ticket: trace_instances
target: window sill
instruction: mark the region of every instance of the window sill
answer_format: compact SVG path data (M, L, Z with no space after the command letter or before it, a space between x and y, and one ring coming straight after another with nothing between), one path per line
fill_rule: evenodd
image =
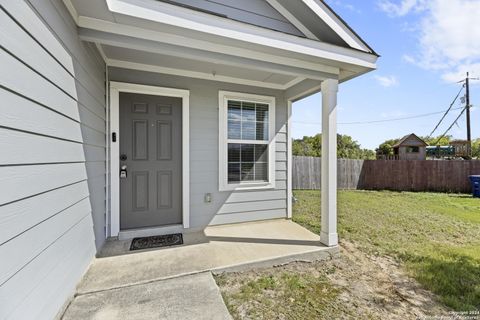
M275 189L275 183L260 183L256 184L237 184L233 185L231 184L223 185L219 187L219 191L238 191L259 190L264 190Z

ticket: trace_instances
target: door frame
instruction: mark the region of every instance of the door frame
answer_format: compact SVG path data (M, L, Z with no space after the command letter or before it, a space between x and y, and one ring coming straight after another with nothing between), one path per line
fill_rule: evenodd
M120 181L119 174L120 168L119 164L121 135L120 130L119 112L120 94L121 92L141 94L174 97L182 98L182 225L184 229L190 228L190 196L189 192L190 188L189 151L189 101L190 91L181 89L145 85L129 83L110 81L110 114L109 119L110 123L108 132L110 144L109 162L110 162L110 227L110 236L113 237L120 235ZM117 140L113 143L113 136L114 132Z

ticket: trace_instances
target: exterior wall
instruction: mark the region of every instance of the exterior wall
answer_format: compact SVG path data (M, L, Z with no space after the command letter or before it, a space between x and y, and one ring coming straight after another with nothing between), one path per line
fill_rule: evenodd
M399 160L425 160L426 158L426 149L423 145L419 147L419 152L417 153L407 153L407 149L408 147L403 146L399 147Z
M52 319L74 292L76 285L86 270L97 250L104 243L105 187L105 67L95 48L80 42L73 21L60 0L23 0L0 2L0 148L0 319Z
M226 16L231 19L287 33L299 36L305 36L294 26L283 16L265 1L251 0L244 0L240 1L236 0L224 0L217 2L206 0L171 0L177 4L197 8L201 10L205 10Z
M286 188L286 171L287 147L286 140L287 103L281 91L202 80L138 71L115 68L109 68L109 80L190 90L190 220L191 228L201 228L207 225L231 223L276 218L283 218L287 217ZM218 173L219 160L218 155L219 132L218 107L218 90L231 91L276 96L276 186L274 190L251 191L219 192ZM205 193L212 193L212 203L204 203Z
M424 146L424 143L413 136L411 136L404 141L403 140L402 146L420 146L420 147Z
M425 160L426 158L426 147L420 147L419 159L421 160Z

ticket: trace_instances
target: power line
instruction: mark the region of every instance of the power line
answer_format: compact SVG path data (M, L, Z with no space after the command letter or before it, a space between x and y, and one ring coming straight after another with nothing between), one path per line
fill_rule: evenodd
M468 106L465 106L461 112L455 120L449 127L437 140L434 144L434 145L438 145L439 141L444 137L446 136L446 135L451 129L458 121L463 114L467 109Z
M456 83L462 83L466 82L466 79L462 79L464 80L457 81ZM469 78L469 80L480 80L480 78Z
M355 122L342 122L336 123L339 125L351 125L364 124L381 123L397 121L406 120L425 117L441 114L445 112L446 110L442 111L422 114L421 114L405 117L396 118L380 120L361 121ZM293 123L306 124L321 124L321 122L296 121L293 121ZM453 110L458 110L463 108L461 107L457 108L450 109Z
M452 102L449 107L445 112L441 119L440 120L428 136L430 138L437 129L450 111L452 107L460 95L464 87L464 85L462 85L458 93Z

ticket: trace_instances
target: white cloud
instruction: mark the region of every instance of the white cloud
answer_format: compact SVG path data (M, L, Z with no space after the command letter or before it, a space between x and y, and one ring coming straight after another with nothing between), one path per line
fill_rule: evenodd
M360 14L361 12L361 10L360 10L352 4L344 1L338 0L329 0L328 2L337 6L345 8L349 10L350 11Z
M415 58L413 56L405 54L405 55L402 56L402 60L408 63L415 64L416 62Z
M480 62L477 63L465 64L455 67L452 71L446 72L442 75L442 79L446 81L447 82L457 82L466 78L466 73L470 71L470 77L474 77L477 78L480 74ZM478 83L479 82L474 81L470 83L474 85Z
M411 12L419 12L425 10L425 5L428 0L403 0L399 3L394 3L389 0L380 0L378 3L379 8L384 11L391 16L403 16Z
M465 73L469 71L474 75L480 75L480 27L477 20L480 15L480 0L404 0L399 4L395 4L388 0L381 0L378 5L391 16L402 16L414 12L424 11L418 23L418 46L416 55L404 55L403 60L429 70L441 71L443 80L450 82L457 81L465 77Z
M391 75L389 76L383 76L375 75L374 77L381 86L386 87L392 87L398 85L399 83L396 77Z
M344 4L344 7L351 11L359 13L360 13L362 12L353 5L351 4Z
M450 1L442 0L432 0L430 6L429 13L422 21L422 31L420 42L424 60L433 68L444 68L455 64L460 61L465 62L472 62L473 59L480 59L480 29L478 25L478 16L480 16L480 1L462 0Z

